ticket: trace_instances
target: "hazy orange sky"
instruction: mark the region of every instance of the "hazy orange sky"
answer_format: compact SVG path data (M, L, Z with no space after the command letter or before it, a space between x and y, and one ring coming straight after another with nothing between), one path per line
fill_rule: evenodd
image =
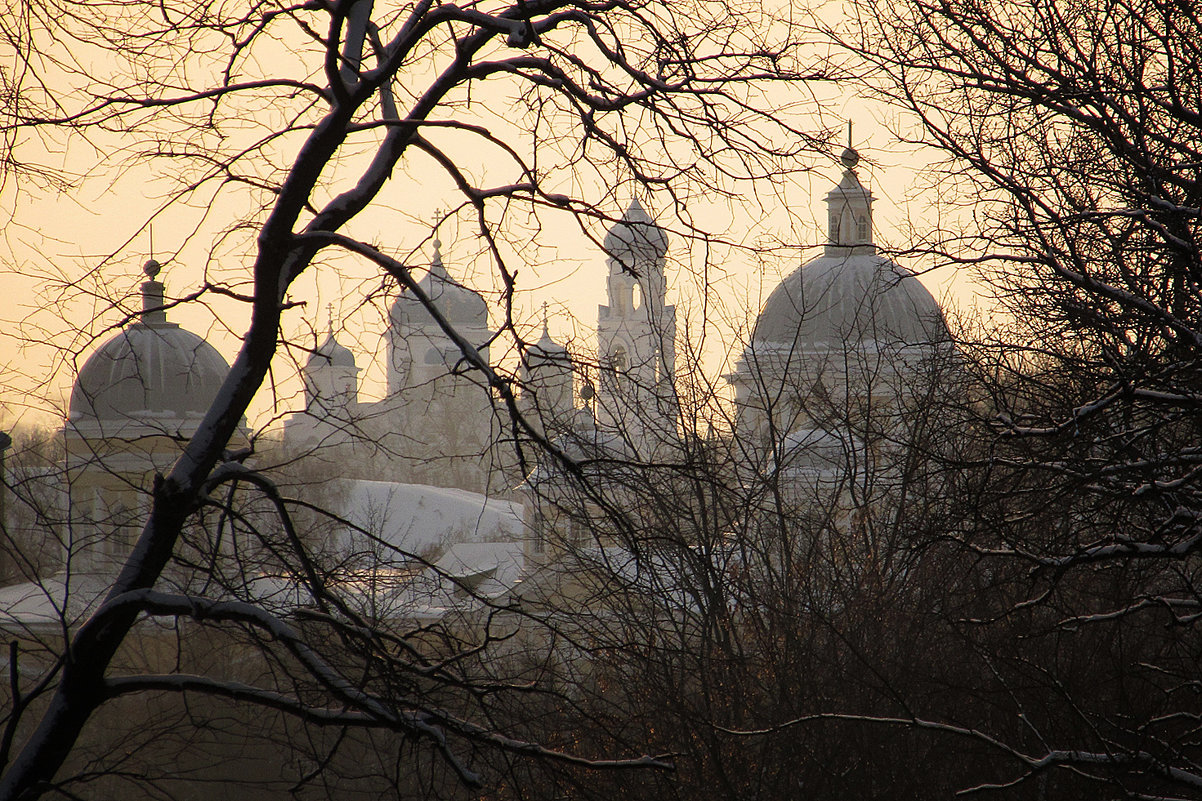
M164 263L168 297L194 294L207 280L233 285L248 279L255 230L229 228L253 210L238 193L215 202L208 190L163 207L174 186L115 137L86 143L26 140L21 147L72 175L72 187L6 182L0 187L0 206L7 219L0 248L0 291L7 300L0 312L0 363L3 367L3 426L36 419L57 424L76 369L124 317L138 308L142 264L151 254ZM697 196L688 207L700 225L737 246L705 248L678 234L670 235L670 300L679 306L680 326L703 345L707 367L716 377L768 292L822 243L823 197L840 175L835 153L813 159L814 170L770 191L736 204ZM853 120L855 143L863 157L859 174L875 194L874 237L887 247L904 247L912 234L939 219L946 225L956 207L924 189L926 155L898 144L892 130L903 123L879 108L828 85L805 88L796 127L812 130ZM516 231L513 242L534 241L511 256L518 271L517 317L534 330L547 303L552 334L586 355L595 346L592 334L605 285L604 254L568 220L550 216L540 230ZM341 340L357 352L366 394L381 392L384 303L364 303L381 282L371 268L343 259L318 264L296 284L291 298L304 304L286 316L287 333L302 345L316 345L314 329L324 333L330 303ZM420 163L396 175L375 208L356 221L350 231L402 255L418 250L428 259L431 218L457 203L453 187L442 173ZM443 256L452 274L499 300L495 271L467 213L446 221L440 231ZM245 305L209 295L204 301L172 310L171 319L203 334L230 360L247 321ZM266 387L252 410L258 424L296 406L295 364L308 354L298 348L277 356L273 387ZM923 274L922 281L949 307L971 307L974 295L967 277L938 270ZM642 198L670 231L677 225L663 198ZM491 168L485 157L464 151L465 169L486 178ZM629 197L614 197L611 214L620 214ZM912 270L926 271L928 264L906 263ZM600 239L604 227L597 224L591 233Z

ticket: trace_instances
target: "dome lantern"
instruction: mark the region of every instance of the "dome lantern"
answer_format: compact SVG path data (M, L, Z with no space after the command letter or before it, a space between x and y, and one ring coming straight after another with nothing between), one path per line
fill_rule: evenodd
M849 125L849 143L840 156L840 162L844 169L841 180L826 196L828 223L828 250L839 249L843 252L848 248L864 249L866 253L876 251L872 239L872 212L873 194L860 182L856 169L860 161L860 154L851 146Z

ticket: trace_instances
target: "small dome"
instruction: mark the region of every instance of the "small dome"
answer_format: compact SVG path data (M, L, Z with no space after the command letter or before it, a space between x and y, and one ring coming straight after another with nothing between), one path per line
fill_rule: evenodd
M795 350L826 350L849 343L877 342L900 346L928 344L945 341L948 335L940 307L931 294L911 272L879 254L845 249L815 258L787 277L770 295L757 321L753 335L753 343L785 346Z
M646 263L657 263L665 257L668 247L668 240L665 232L646 212L636 197L624 215L622 221L614 225L608 232L603 242L603 248L615 262L618 268L630 269Z
M619 479L630 469L631 452L620 436L615 433L599 429L590 414L582 411L571 430L553 439L551 445L577 466L582 476L602 482L613 482L613 486L619 486ZM574 471L570 471L557 459L548 453L541 456L540 463L527 476L520 488L535 490L551 487L572 485L577 478Z
M525 361L532 366L547 363L561 364L571 366L571 357L566 347L556 341L551 337L547 326L544 321L542 332L539 340L531 345L528 349Z
M358 369L353 352L338 343L332 332L327 335L325 342L314 352L309 357L306 364L306 369L312 369L330 366L331 367Z
M193 426L208 410L230 368L223 357L204 339L171 323L145 324L139 321L111 338L87 360L80 372L71 394L70 417L72 425L97 424L107 434L127 425L136 424L174 433L190 434L183 426L190 418Z
M449 322L458 326L486 329L488 325L488 304L480 294L454 280L447 272L442 262L439 243L436 239L434 257L429 272L417 283L439 311ZM414 293L404 291L393 304L390 313L391 326L395 329L405 326L437 327L437 323Z

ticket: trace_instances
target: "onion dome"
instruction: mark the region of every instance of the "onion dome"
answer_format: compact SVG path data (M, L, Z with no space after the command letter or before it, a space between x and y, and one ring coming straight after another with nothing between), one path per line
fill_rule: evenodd
M530 366L549 364L571 366L571 357L567 348L553 339L549 333L546 305L544 302L542 332L540 338L530 346L527 352L526 361Z
M327 366L342 368L358 369L354 355L349 349L337 342L331 331L321 346L311 354L307 362L307 367L311 368Z
M665 257L668 247L668 241L666 233L647 213L636 197L631 203L622 219L609 230L603 241L603 247L611 259L611 270L629 270L643 264L660 262Z
M485 329L488 324L488 304L480 294L454 280L447 271L443 263L440 250L441 242L435 238L433 259L428 273L419 281L418 286L448 322L460 327ZM437 327L437 323L417 296L411 292L403 292L393 304L390 314L391 325L394 329L404 326Z
M138 320L105 342L82 366L70 397L69 425L85 435L110 436L145 430L189 437L216 397L230 367L221 355L203 338L167 320L163 284L156 280L161 265L150 259L144 270L149 279L142 284L143 310Z
M328 333L325 340L309 357L306 363L306 371L325 367L348 368L354 370L358 369L353 352L339 343L335 338L331 305Z

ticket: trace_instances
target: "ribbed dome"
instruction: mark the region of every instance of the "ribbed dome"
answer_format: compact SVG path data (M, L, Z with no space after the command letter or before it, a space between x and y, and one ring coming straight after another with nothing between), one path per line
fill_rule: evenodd
M757 321L753 336L754 343L786 346L795 350L825 350L848 343L875 342L903 346L946 341L947 333L940 307L931 294L911 272L875 252L873 248L829 248L826 254L812 260L787 277L770 295Z
M130 326L110 339L86 361L73 388L70 403L70 418L73 424L96 422L108 431L133 422L176 434L190 417L194 423L207 412L230 368L220 354L202 338L172 323L161 322L150 324L140 322Z
M603 248L620 266L629 269L648 262L657 262L665 257L668 247L668 241L665 231L650 217L636 197L624 215L622 221L614 225L608 232L603 242Z
M357 369L356 361L352 351L338 343L333 334L329 333L323 344L308 357L306 368L310 370L329 366L343 368Z
M108 340L86 361L77 378L70 399L69 425L85 435L110 436L146 431L188 436L213 402L230 368L224 359L206 340L166 320L163 284L156 280L161 267L152 259L143 268L149 280L142 283L143 309L139 320Z
M488 328L488 304L480 294L452 279L443 265L436 240L434 259L429 272L419 281L418 285L448 321L459 326L481 328ZM437 323L414 293L404 292L395 301L390 312L390 320L394 329L401 326L436 327Z

